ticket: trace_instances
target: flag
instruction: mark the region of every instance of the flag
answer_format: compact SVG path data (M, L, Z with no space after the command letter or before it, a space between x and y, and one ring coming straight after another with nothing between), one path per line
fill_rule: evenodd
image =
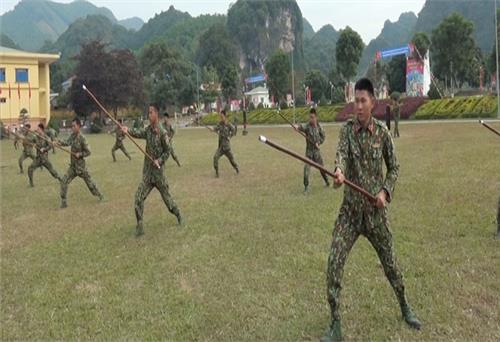
M11 97L11 91L10 82L8 85L9 95L9 100Z
M20 83L18 83L18 94L19 100L21 98L20 85Z
M31 99L31 94L32 96L31 92L31 88L30 83L28 83L29 93L29 99Z

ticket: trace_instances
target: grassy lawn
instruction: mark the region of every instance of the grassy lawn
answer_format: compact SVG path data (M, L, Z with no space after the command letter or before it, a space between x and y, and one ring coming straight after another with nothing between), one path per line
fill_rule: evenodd
M302 195L302 164L256 141L259 133L299 152L304 152L304 140L289 128L250 128L248 137L236 136L231 143L242 173L236 175L225 157L220 160L221 178L215 179L211 160L217 144L216 136L205 129L179 130L174 143L183 168L169 160L166 172L171 192L186 219L186 226L179 230L174 216L169 214L155 189L145 204L145 237L135 239L134 194L141 178L143 155L129 142L125 143L134 160L129 161L117 150L118 162L113 163L110 152L114 139L109 135L87 135L93 153L87 160L89 171L108 200L100 204L78 177L69 186L67 209L59 210L59 184L45 171L35 171L35 188L29 188L27 175L18 175L17 161L20 151L15 151L10 141L0 141L1 209L1 340L122 340L277 341L318 340L329 322L325 273L332 229L342 197L342 191L325 188L318 172L312 171L310 195ZM420 333L409 329L401 319L397 302L373 249L365 238L360 238L352 250L345 269L341 310L346 340L434 340L487 341L500 340L500 241L494 241L496 206L500 190L500 140L477 123L400 125L402 137L396 141L401 170L390 215L397 256L405 277L408 296L424 326ZM327 140L322 150L327 166L332 167L340 126L327 126ZM60 151L50 157L57 171L66 172L68 156Z

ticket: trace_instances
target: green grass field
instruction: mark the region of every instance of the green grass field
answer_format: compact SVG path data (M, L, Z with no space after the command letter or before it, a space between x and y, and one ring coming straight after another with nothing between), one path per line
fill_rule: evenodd
M259 133L299 152L304 152L304 140L289 128L250 128L249 136L236 136L231 143L242 173L236 175L225 158L221 159L221 178L215 179L211 160L217 144L216 136L205 129L179 130L174 143L183 168L169 160L166 172L171 191L186 220L186 226L179 230L174 216L169 214L155 189L147 200L145 210L145 236L136 240L133 197L141 178L143 157L129 141L125 143L133 158L130 162L118 151L118 162L113 164L110 153L114 138L109 135L87 135L93 153L87 160L90 173L108 200L100 204L77 177L69 188L67 209L60 209L59 184L45 171L35 171L35 188L29 188L27 175L18 175L17 162L20 151L15 151L11 141L1 140L1 340L78 340L279 341L318 340L329 322L325 273L332 229L342 197L342 190L325 189L318 172L312 172L310 195L302 195L302 164L256 141ZM401 318L398 305L373 249L365 238L360 238L349 256L344 275L341 313L346 340L485 341L500 340L500 241L494 241L496 207L500 189L500 140L477 123L403 124L396 144L401 170L390 215L397 256L405 277L408 297L424 326L420 333L407 328ZM328 126L322 153L328 167L332 167L340 126ZM66 172L69 156L59 150L51 159L57 171Z

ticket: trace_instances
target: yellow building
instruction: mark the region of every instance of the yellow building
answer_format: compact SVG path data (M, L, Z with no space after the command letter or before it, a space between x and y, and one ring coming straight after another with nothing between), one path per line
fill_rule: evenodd
M8 48L0 46L0 120L6 125L18 125L20 113L23 108L28 111L29 119L32 123L42 122L47 123L50 119L50 81L49 68L50 64L58 60L60 56L57 54L47 54L27 52Z

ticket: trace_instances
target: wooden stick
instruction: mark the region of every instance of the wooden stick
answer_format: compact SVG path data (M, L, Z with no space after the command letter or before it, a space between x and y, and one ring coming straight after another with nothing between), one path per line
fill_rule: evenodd
M89 95L100 108L121 130L123 127L104 107L97 99L91 91L84 85L82 85L83 88ZM142 148L129 133L124 131L125 135L131 140L140 151L156 165L155 163L155 159ZM160 168L159 165L158 168Z
M499 136L500 136L500 132L495 129L489 125L484 122L483 120L479 120L479 124L480 123L485 127L491 131Z
M71 155L78 159L77 155L73 152L67 149L66 149L60 145L51 141L50 139L42 135L35 131L32 131L35 135L46 141L50 144Z
M297 129L297 127L283 115L282 115L280 111L277 111L278 115L288 123L295 131L301 135L308 141L312 144L319 148L319 146L308 138L308 136L303 132Z
M259 141L260 141L272 147L293 157L300 160L305 163L313 167L314 167L328 175L335 178L334 173L328 170L323 166L313 161L294 152L271 141L263 136L259 136ZM344 181L345 184L363 195L367 198L375 205L377 198L367 191L359 186L346 179Z

